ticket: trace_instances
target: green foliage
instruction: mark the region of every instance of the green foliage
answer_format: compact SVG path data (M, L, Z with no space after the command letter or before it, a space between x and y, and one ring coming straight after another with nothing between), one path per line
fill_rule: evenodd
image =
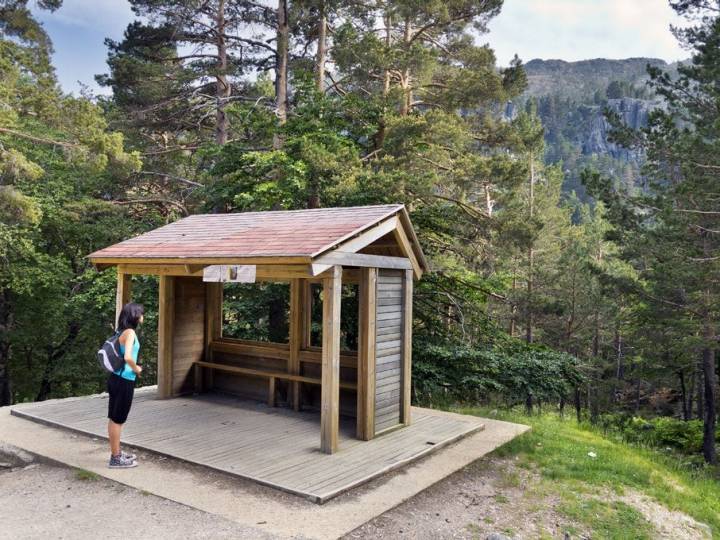
M491 348L473 348L460 344L456 346L435 344L426 342L416 336L413 359L413 382L417 398L422 402L431 402L438 399L466 403L478 402L482 403L503 402L510 406L533 400L552 403L566 399L583 378L579 370L577 358L538 346L529 346L518 341L508 340Z
M703 422L699 420L691 420L687 421L665 416L647 419L626 414L604 414L600 416L598 424L605 430L612 433L618 433L625 441L662 449L670 449L690 455L695 455L701 453L703 438ZM720 440L720 429L716 433L716 440Z

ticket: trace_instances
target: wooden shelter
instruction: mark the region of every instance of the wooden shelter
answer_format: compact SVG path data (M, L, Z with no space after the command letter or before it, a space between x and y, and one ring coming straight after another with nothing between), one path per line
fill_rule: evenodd
M274 406L281 386L289 406L320 409L320 447L326 454L337 451L340 413L356 416L358 439L366 440L411 423L410 412L413 280L429 269L403 204L357 207L199 215L194 215L90 254L89 259L100 269L117 265L117 310L131 299L131 275L159 275L158 352L158 397L168 398L212 388L253 397L265 396L269 404ZM222 336L223 281L289 281L289 335L287 344L235 339ZM358 350L341 350L341 285L357 284L358 306ZM322 317L321 346L312 346L310 336L313 283L322 287Z

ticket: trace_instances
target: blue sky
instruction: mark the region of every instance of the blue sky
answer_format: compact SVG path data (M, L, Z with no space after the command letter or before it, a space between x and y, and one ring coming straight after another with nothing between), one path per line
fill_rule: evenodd
M516 52L525 62L535 58L573 60L596 58L656 57L671 61L687 58L689 54L679 47L669 30L669 25L679 23L665 0L505 0L501 14L489 23L490 33L478 38L481 43L487 42L495 50L500 64L505 66ZM133 15L126 0L64 0L63 7L51 14L38 13L53 41L55 49L54 61L63 90L77 92L81 87L78 81L87 85L95 92L102 92L94 82L94 75L105 72L107 50L103 43L105 38L120 39L126 26L132 20Z

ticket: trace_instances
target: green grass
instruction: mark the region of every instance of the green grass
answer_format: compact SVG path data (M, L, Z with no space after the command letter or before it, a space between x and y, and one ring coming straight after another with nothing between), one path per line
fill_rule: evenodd
M714 469L689 470L679 465L677 458L652 449L642 448L607 438L597 432L581 427L573 420L560 418L556 415L528 416L512 413L500 413L502 419L530 425L533 429L495 451L497 457L514 456L518 466L536 470L563 499L559 510L573 521L589 527L601 538L652 538L652 527L636 510L620 501L612 502L599 497L598 489L604 489L621 495L629 488L648 495L670 510L678 510L711 527L713 535L720 535L720 483ZM464 414L486 415L485 409L455 409ZM590 452L596 453L597 458L589 457ZM627 536L630 530L634 536Z
M83 481L96 481L99 477L99 475L91 471L85 470L86 469L76 468L75 471L75 479Z

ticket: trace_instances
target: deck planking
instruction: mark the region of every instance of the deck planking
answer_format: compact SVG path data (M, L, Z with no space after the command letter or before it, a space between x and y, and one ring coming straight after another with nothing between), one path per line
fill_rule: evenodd
M131 446L214 469L250 480L322 503L346 491L408 463L483 428L479 418L413 408L413 424L381 435L369 441L355 439L355 419L340 417L339 452L327 455L320 451L320 422L318 413L270 407L264 404L218 393L211 393L161 400L152 389L139 389L136 394L129 420L123 431L123 441ZM107 395L93 396L14 406L10 414L49 425L61 427L95 437L106 438Z

